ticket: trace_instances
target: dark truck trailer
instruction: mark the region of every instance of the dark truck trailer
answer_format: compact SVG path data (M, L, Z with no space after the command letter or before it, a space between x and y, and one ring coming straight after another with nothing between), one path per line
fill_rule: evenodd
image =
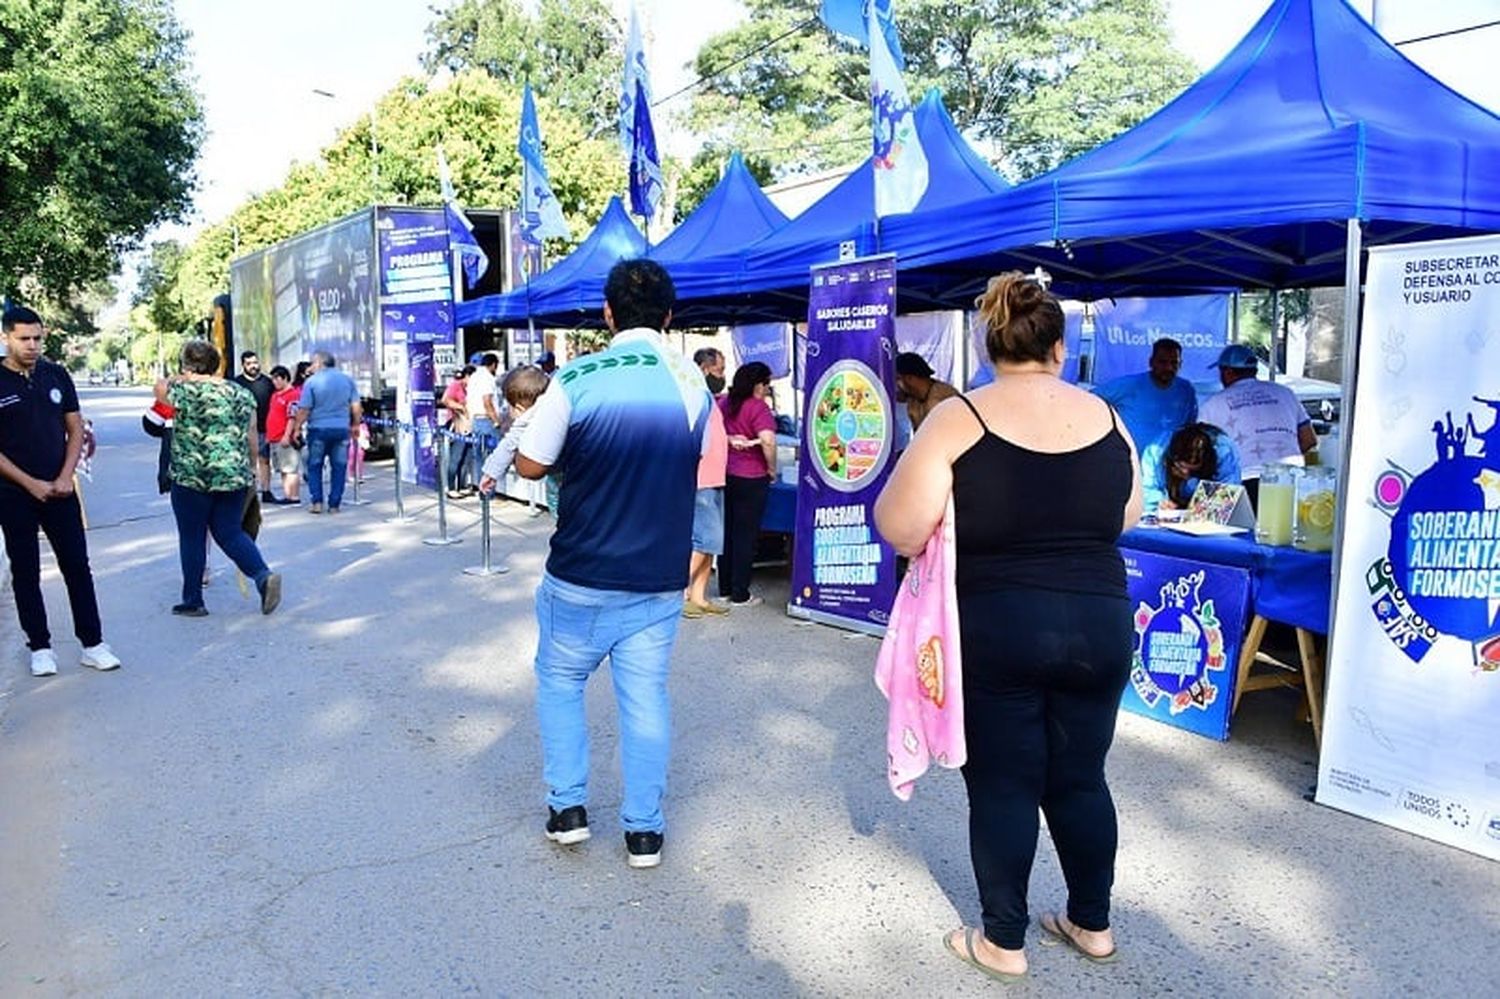
M239 351L253 350L261 357L264 370L278 363L290 369L316 351L328 351L356 383L369 416L412 420L433 407L432 390L464 358L464 346L453 324L454 270L443 209L399 206L373 206L234 260L230 266L230 323L234 369ZM477 287L464 289L465 298L500 292L505 287L507 253L502 252L502 233L509 235L512 213L476 210L467 212L478 240L493 263ZM390 448L389 431L372 427L375 446Z

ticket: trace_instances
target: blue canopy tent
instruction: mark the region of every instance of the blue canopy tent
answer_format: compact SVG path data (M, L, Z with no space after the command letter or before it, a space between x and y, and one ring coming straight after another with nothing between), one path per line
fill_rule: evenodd
M646 255L659 261L675 274L687 262L728 252L787 223L786 216L769 201L737 152L727 162L723 176L698 208L655 247L648 247L617 199L612 201L603 221L576 251L532 282L529 297L524 288L459 306L459 323L521 324L529 319L539 326L585 327L602 325L603 282L613 264L624 257Z
M657 245L648 251L648 255L674 271L699 259L714 257L732 252L786 225L787 216L771 202L761 189L739 153L734 153L726 165L723 176L698 208Z
M881 242L901 259L902 278L956 305L969 304L993 272L1041 265L1052 271L1062 292L1083 298L1197 287L1280 288L1344 283L1352 220L1366 246L1500 230L1500 119L1432 78L1383 39L1343 0L1276 0L1241 42L1220 63L1158 113L1112 141L1004 194L886 221Z
M642 255L646 248L645 238L630 218L618 197L612 197L598 224L575 250L529 284L499 295L492 295L459 304L456 311L456 325L524 325L530 317L576 314L592 309L597 314L602 298L603 284L609 270L618 260ZM576 325L570 319L549 325Z
M901 261L900 283L917 283L956 305L971 301L992 273L1041 265L1053 271L1059 292L1083 298L1197 287L1279 288L1342 284L1344 288L1343 417L1347 427L1354 412L1363 247L1500 231L1500 118L1435 80L1386 42L1345 0L1275 0L1249 33L1219 64L1155 115L1103 146L1003 194L918 217L889 219L882 241ZM1347 496L1350 434L1341 435L1339 494ZM1339 507L1335 552L1342 549L1345 514ZM1338 593L1338 560L1335 556L1332 592Z
M668 266L678 290L676 326L804 318L809 267L839 259L841 244L850 243L858 254L879 252L881 239L874 217L873 171L868 158L815 204L791 222L769 202L737 154L728 163L724 177L700 207L658 246L644 252ZM574 265L600 230L630 221L615 201L602 222L579 249L531 283L529 298L525 288L459 305L458 325L523 323L529 318L539 326L598 326L604 276L621 254ZM965 142L934 89L915 108L915 121L929 165L929 187L911 217L915 217L1007 189L1007 183ZM904 312L939 307L914 288L899 287Z
M920 219L953 205L1006 190L1009 185L965 142L934 88L919 103L913 114L929 167L929 186L913 213L875 222L873 169L868 158L806 211L771 234L721 255L687 260L673 270L681 318L709 322L722 322L805 318L809 269L814 265L838 260L842 244L851 244L857 255L879 252L882 247L881 231L895 218ZM903 309L931 308L908 297Z

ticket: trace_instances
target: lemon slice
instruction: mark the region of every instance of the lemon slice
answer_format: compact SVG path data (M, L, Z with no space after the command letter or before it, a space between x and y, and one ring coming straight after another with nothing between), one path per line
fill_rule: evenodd
M1327 530L1332 528L1334 520L1334 498L1332 493L1328 491L1322 491L1309 496L1302 501L1300 513L1309 525L1320 530Z

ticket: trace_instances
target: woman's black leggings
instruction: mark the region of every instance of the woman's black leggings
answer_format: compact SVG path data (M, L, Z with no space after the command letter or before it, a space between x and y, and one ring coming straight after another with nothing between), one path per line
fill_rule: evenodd
M1022 948L1028 923L1027 888L1039 832L1038 807L1045 813L1068 889L1067 917L1083 930L1107 930L1117 842L1116 814L1103 771L1122 692L1129 675L1133 644L1130 603L1124 598L1029 589L961 595L959 599L967 762L962 770L969 794L971 856L981 900L985 935L1001 948Z
M730 475L726 477L725 497L725 533L724 550L718 561L718 594L738 604L751 598L749 587L754 557L769 493L770 481L767 477L748 478Z

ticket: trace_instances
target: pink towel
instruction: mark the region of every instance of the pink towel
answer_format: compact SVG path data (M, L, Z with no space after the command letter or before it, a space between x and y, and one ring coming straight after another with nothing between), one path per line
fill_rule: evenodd
M875 681L889 703L887 740L888 776L894 795L903 800L910 800L916 778L924 774L932 762L955 769L966 762L958 614L955 581L954 514L951 496L942 522L920 555L912 560L895 599L876 665Z

